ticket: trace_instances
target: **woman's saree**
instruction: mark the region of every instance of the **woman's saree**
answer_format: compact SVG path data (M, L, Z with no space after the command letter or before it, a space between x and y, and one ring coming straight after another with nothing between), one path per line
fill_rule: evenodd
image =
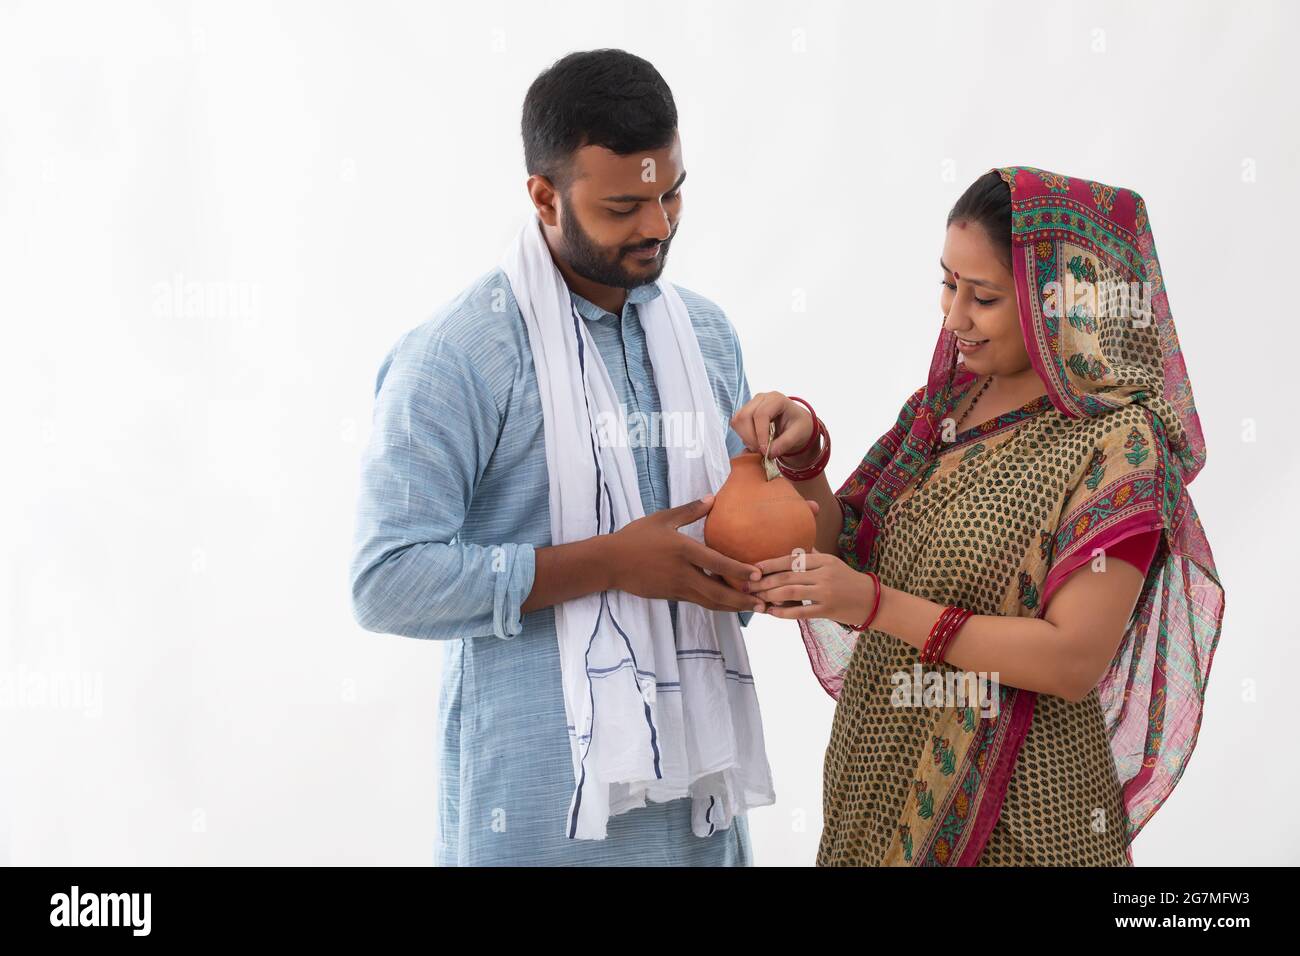
M1161 537L1128 628L1108 671L1093 692L1077 703L1008 686L981 684L946 664L922 668L916 648L880 631L858 635L831 621L800 622L816 676L838 702L824 768L824 827L819 865L1126 864L1131 841L1176 785L1196 741L1210 664L1221 627L1224 597L1206 538L1186 488L1205 461L1203 440L1143 201L1132 191L1022 167L998 170L1012 188L1014 269L1023 334L1047 394L1019 409L954 436L949 416L974 379L957 360L954 335L941 331L928 379L836 494L844 513L840 555L858 570L876 570L885 585L982 614L1041 616L1055 587L1084 563L1102 571L1107 550L1132 535L1159 528Z

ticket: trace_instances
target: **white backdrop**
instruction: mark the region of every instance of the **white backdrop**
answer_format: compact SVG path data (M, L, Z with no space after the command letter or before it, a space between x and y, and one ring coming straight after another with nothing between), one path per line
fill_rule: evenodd
M437 645L362 631L351 619L347 573L355 500L376 370L390 345L491 265L528 209L518 128L522 95L539 70L570 50L618 45L651 59L675 91L688 173L685 216L666 276L722 304L740 332L751 388L807 395L836 436L828 477L837 486L923 378L935 332L943 216L967 183L991 165L1028 164L1138 189L1146 198L1207 438L1209 464L1191 487L1227 589L1227 613L1198 748L1182 783L1135 844L1137 863L1300 863L1300 829L1287 801L1300 782L1291 750L1298 654L1293 563L1300 465L1292 414L1293 228L1298 208L1296 9L1288 3L504 3L0 3L0 402L9 422L0 498L0 859L17 864L426 863L433 859ZM821 826L821 760L833 706L813 679L793 624L759 616L748 631L780 802L750 815L758 864L811 864Z

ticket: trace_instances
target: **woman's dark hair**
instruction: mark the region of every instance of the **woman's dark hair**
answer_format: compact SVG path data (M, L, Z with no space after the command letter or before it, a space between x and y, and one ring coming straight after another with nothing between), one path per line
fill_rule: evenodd
M527 172L549 177L562 191L565 187L570 156L578 149L588 145L599 145L621 155L662 148L671 144L677 125L677 112L670 88L650 62L617 48L570 53L541 73L532 83L524 100L521 124Z
M1012 205L1010 188L997 171L990 171L973 182L952 207L947 219L947 226L957 222L974 222L982 226L989 236L995 248L1009 267L1011 263L1012 225Z

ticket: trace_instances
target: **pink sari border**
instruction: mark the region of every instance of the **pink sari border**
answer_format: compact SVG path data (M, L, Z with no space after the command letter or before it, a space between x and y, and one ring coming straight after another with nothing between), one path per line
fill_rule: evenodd
M1127 538L1149 531L1162 530L1164 526L1161 514L1156 511L1144 511L1128 517L1106 530L1097 540L1090 542L1087 551L1081 549L1051 570L1045 579L1041 604L1045 609L1051 597L1069 575L1092 559L1092 550L1098 548L1108 550Z
M986 794L972 824L971 835L957 861L958 866L975 866L998 819L1020 748L1028 732L1036 705L1037 693L1018 688L1006 730L1004 742L984 785Z

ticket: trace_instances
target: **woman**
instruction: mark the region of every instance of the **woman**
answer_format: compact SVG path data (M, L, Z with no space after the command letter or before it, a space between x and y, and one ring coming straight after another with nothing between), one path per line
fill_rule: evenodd
M834 495L821 472L830 438L807 406L774 392L758 394L738 412L732 424L750 448L771 453L817 512L817 553L765 560L748 586L774 616L798 620L816 675L837 703L824 769L824 824L818 865L1132 865L1130 843L1178 781L1197 738L1205 684L1221 625L1224 600L1212 556L1186 487L1204 464L1204 445L1142 198L1131 191L1024 167L994 170L974 182L951 212L941 260L943 323L927 383L907 400L896 422ZM987 684L949 679L967 673L989 676Z

